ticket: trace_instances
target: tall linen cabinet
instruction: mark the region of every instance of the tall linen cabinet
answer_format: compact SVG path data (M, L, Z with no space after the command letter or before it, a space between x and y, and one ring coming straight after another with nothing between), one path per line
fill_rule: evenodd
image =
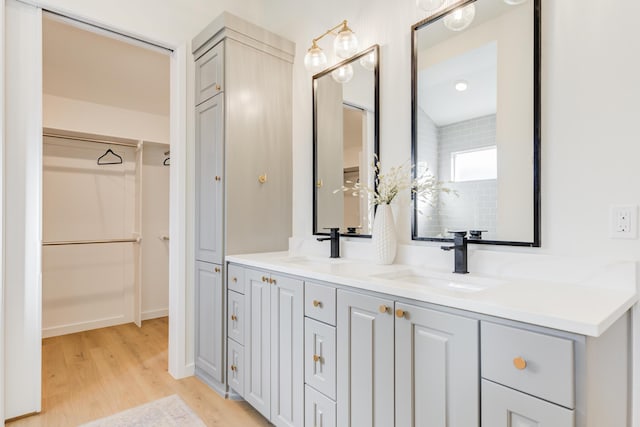
M227 394L226 375L226 272L224 268L224 255L281 250L286 250L291 233L292 197L291 159L292 67L295 50L294 43L225 12L205 28L192 42L195 65L195 300L195 374L221 394Z

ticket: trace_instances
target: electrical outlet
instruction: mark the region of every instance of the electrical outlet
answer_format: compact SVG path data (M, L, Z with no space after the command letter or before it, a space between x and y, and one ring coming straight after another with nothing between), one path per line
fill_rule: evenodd
M620 239L636 239L638 236L638 205L618 205L616 206L612 206L610 210L610 237Z

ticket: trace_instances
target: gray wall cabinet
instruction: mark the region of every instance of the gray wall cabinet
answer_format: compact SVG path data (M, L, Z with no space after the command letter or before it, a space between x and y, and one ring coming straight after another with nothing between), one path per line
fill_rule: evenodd
M223 381L224 376L223 353L223 348L220 343L223 339L223 330L214 326L223 323L222 282L221 266L204 262L196 262L195 296L196 300L195 311L196 320L195 335L195 369L198 376L209 384Z
M194 236L196 268L195 286L198 291L207 287L202 281L211 278L200 273L203 261L212 265L206 269L222 268L225 255L287 249L291 233L292 197L291 161L292 67L296 44L226 12L224 12L191 41L195 64L195 127L194 166L195 198ZM234 383L236 392L245 392L255 397L256 389L238 390L243 358L240 353L244 346L236 332L233 348L227 349L224 334L229 317L210 314L219 303L227 310L226 271L221 271L219 286L209 292L196 292L196 346L195 373L219 393L227 395L229 384ZM202 348L215 355L216 363L227 367L214 374L204 355L198 353ZM225 359L232 357L235 361L226 364ZM237 332L238 320L234 324Z

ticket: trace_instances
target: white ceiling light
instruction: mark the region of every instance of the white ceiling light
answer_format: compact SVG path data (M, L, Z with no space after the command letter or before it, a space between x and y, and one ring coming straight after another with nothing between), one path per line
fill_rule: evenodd
M457 91L462 92L466 91L468 88L468 82L464 80L459 80L455 82L454 86Z
M457 8L445 16L443 20L445 26L449 29L453 31L461 31L467 28L472 22L475 16L475 8L474 4L469 4L469 5L462 7Z
M332 78L338 83L343 84L349 82L352 78L354 74L353 68L350 63L343 66L331 72Z
M444 5L445 1L446 0L417 0L416 3L418 7L427 12L433 12L440 8Z

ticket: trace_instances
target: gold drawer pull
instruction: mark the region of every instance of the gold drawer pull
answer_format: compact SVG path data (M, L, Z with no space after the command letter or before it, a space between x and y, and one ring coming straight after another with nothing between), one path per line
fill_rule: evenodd
M322 306L322 302L318 300L313 300L313 306L316 307L320 307Z
M219 176L215 176L215 181L221 181L221 177Z
M238 319L236 315L231 315L231 320L233 321L237 321Z
M220 273L220 271L221 271L219 267L215 267L214 270L216 273Z
M233 277L232 280L234 283L238 283L236 282L238 281L236 277Z
M221 89L221 86L218 84L215 85L215 90L218 91L222 90Z
M269 279L265 276L261 276L263 277L261 278L263 282L268 282Z
M322 357L318 355L313 355L313 360L314 362L318 362L322 363Z
M277 283L276 280L277 279L271 279L270 277L269 282L269 283L275 285Z
M237 367L235 365L231 365L230 369L232 370L230 371L235 371L233 372L237 371Z
M379 308L380 313L387 313L389 311L389 307L386 305L380 305Z
M403 310L401 309L397 309L396 312L396 316L399 318L405 317L407 313Z
M523 370L527 367L527 363L526 360L521 357L517 357L513 359L513 363L517 370Z

